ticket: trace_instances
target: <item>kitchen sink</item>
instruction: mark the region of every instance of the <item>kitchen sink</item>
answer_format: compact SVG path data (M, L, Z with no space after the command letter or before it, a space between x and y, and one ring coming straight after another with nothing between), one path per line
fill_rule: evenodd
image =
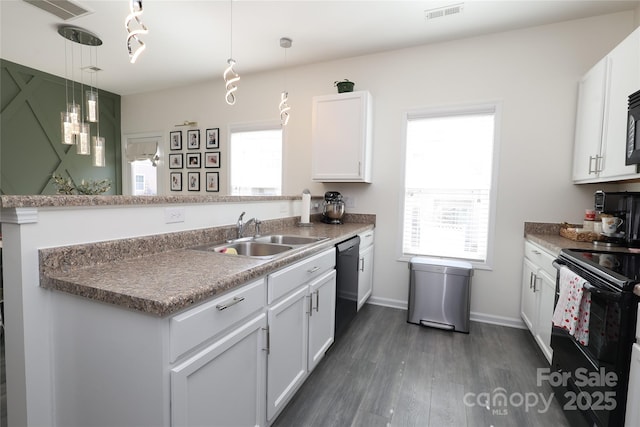
M231 241L225 244L210 245L205 245L191 248L195 250L209 251L232 255L241 255L256 258L269 259L293 249L319 242L328 238L324 237L314 237L283 235L263 235L265 236L243 238Z
M243 241L226 244L213 246L198 247L194 249L207 250L222 253L226 253L235 255L239 255L262 258L269 258L281 253L291 250L293 247L291 246L250 241Z
M280 235L266 235L262 236L256 237L252 240L256 242L261 242L277 244L292 245L304 245L314 243L328 239L324 237L310 237L302 236Z

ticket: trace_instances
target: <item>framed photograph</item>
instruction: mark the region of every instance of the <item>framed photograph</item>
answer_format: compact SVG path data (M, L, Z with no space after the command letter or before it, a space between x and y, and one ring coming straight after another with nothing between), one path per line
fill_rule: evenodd
M201 166L201 153L186 153L186 167L189 168L200 168Z
M188 191L200 191L200 173L198 172L188 172Z
M179 169L183 168L183 157L182 153L175 153L171 154L170 152L169 157L169 169Z
M182 148L182 131L172 131L174 132L170 132L170 150L181 150Z
M209 192L218 192L219 190L219 172L207 172L206 175L206 191Z
M180 172L171 172L170 175L170 182L171 180L170 187L171 191L182 191L182 173Z
M205 155L205 168L220 168L220 152L206 152Z
M206 149L215 149L219 148L219 128L213 128L209 129L206 129Z
M199 149L200 147L200 130L188 130L187 133L187 148L191 150L194 149Z

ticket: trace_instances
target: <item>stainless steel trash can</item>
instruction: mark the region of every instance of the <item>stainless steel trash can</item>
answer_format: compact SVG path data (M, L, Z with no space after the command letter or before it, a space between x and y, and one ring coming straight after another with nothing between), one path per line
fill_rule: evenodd
M473 268L471 264L463 261L438 259L421 257L413 257L410 261L410 278L407 322L426 326L451 330L465 333L469 333L470 300L470 286L473 273Z

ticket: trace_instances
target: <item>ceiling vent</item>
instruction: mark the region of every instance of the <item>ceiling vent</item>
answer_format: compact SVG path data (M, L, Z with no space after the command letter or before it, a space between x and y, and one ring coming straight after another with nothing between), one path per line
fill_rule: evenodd
M26 2L58 17L66 21L75 18L89 14L91 12L78 4L68 0L23 0Z
M430 20L440 18L457 14L461 13L464 9L464 3L461 3L442 7L433 9L425 10L425 16L426 20Z

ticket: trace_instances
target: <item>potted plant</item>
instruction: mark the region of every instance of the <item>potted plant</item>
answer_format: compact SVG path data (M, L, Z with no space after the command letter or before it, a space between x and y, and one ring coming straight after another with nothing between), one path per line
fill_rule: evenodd
M334 82L334 86L338 88L338 93L349 92L353 92L354 87L355 83L348 80L349 79L345 79L341 81L336 81Z

